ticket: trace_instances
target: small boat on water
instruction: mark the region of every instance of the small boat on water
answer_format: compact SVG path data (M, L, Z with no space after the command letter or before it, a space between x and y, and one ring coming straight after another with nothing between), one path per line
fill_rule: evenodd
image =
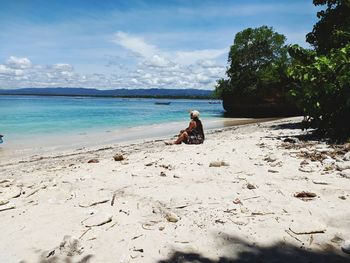
M209 101L209 104L221 104L221 101Z
M169 105L172 103L170 102L156 102L153 104L160 105Z
M0 144L3 143L3 138L2 140L3 136L4 135L0 135Z

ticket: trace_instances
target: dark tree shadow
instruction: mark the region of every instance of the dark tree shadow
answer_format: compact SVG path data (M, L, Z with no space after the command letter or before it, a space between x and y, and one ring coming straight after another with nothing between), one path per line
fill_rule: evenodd
M287 243L281 242L271 246L264 247L250 244L238 238L230 236L225 236L224 238L230 250L232 256L220 257L217 261L196 253L189 253L178 251L174 251L172 255L168 258L157 262L160 263L187 263L191 262L200 263L246 263L250 262L269 263L346 263L350 263L350 256L340 251L337 251L333 246L329 245L326 250L318 251L312 251L302 247L298 247Z
M301 122L295 122L291 123L284 123L276 125L272 125L271 128L275 130L280 130L287 129L296 130L294 129L302 130L303 127L302 126Z

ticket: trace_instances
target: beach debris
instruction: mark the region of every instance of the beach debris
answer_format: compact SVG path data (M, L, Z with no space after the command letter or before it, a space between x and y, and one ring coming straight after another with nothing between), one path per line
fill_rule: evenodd
M130 214L130 212L129 211L125 211L121 209L120 208L119 213L124 213L124 214L129 216Z
M140 234L140 235L132 237L131 240L134 240L144 235L142 234Z
M110 200L108 199L104 199L106 200L97 201L90 204L79 204L79 207L85 208L94 206L100 204L106 203Z
M342 196L337 197L342 200L346 200L346 198L343 194Z
M165 177L166 177L166 173L163 171L161 171L160 174L160 176Z
M233 220L229 218L230 221L235 224L240 226L244 226L249 224L249 218L245 219L248 221L237 220Z
M291 230L293 229L289 228L289 232L290 230L293 234L298 235L304 235L317 234L321 234L326 232L326 229L315 230L307 231L304 232L303 230L302 232L295 230Z
M263 159L263 160L267 162L275 162L277 159L275 156L271 155L268 156Z
M239 198L235 198L232 202L235 204L238 204L243 205L243 204Z
M335 235L331 240L331 242L339 244L343 242L345 240L337 235Z
M118 153L119 154L115 154L113 157L114 161L121 161L125 159L123 155Z
M216 218L215 223L224 224L226 223L220 219L217 219Z
M225 166L229 166L229 164L227 162L223 161L212 161L214 162L210 162L209 167L218 167Z
M44 189L48 188L47 187L46 185L43 186L36 189L31 192L26 196L27 198L35 194L41 190Z
M136 249L137 248L133 248L133 251L143 253L144 251L142 248Z
M163 231L165 228L165 226L159 226L158 230L159 228L159 231Z
M159 166L159 167L169 170L173 170L174 168L175 167L169 164L165 165L166 164L162 164L160 165Z
M146 163L145 166L151 166L156 162L149 162L151 163Z
M247 185L247 189L251 190L256 189L256 186L254 184L248 183Z
M2 200L4 201L0 201L0 206L8 204L10 202L7 200Z
M350 170L348 171L344 171L339 173L340 176L347 179L350 179Z
M0 208L0 212L1 212L14 209L17 207L14 206L7 206L9 207L4 207Z
M346 162L347 163L338 163L336 164L336 168L338 171L342 171L350 169L350 163Z
M283 142L288 143L294 143L292 144L300 143L300 140L298 138L288 137L284 139Z
M273 173L279 173L279 171L271 169L268 169L268 172Z
M315 184L320 185L328 185L330 184L326 182L313 180L312 182Z
M288 230L285 230L285 231L289 236L303 244L303 242L299 239L290 233L292 232Z
M113 193L113 195L111 201L111 206L115 205L114 204L117 193Z
M251 216L258 216L269 215L276 214L273 212L253 212L252 211Z
M99 163L99 160L97 159L91 159L87 162L90 163Z
M181 176L173 175L173 178L179 179L180 177Z
M103 214L98 214L90 217L85 220L84 219L83 225L86 227L96 227L104 225L108 223L112 222L112 217L111 215Z
M310 173L315 172L315 171L312 166L300 166L298 170L302 172Z
M175 223L179 221L179 218L175 213L171 212L166 212L165 217L165 219L169 222Z
M343 160L346 161L350 161L350 152L346 153L343 157Z
M68 235L66 235L61 243L60 242L59 248L60 254L65 255L71 257L73 256L82 254L84 249L81 245L78 239L75 238Z
M243 201L249 200L252 199L260 198L260 196L255 196L251 197L243 199Z
M80 239L92 229L91 227L89 228L88 228L82 233L78 239Z
M308 201L311 200L317 196L315 193L303 191L302 192L298 192L294 194L294 197L298 198L304 201Z
M350 254L350 240L345 240L341 247L341 248L344 253Z

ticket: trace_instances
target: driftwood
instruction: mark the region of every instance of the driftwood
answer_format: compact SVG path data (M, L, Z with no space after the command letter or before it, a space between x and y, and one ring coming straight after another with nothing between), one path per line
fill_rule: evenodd
M324 233L327 231L323 229L322 230L318 230L305 232L297 232L293 231L290 227L289 229L293 234L298 235L304 235L315 234L319 234Z
M8 207L0 209L0 213L1 212L14 209L17 208L15 206L12 206Z
M92 227L96 227L104 225L108 223L112 222L112 217L111 217L107 218L108 219L102 221L99 223L91 225L85 225L85 226L90 228Z
M111 206L113 206L115 201L116 195L116 193L114 193L112 197L111 204Z
M92 204L84 205L80 205L79 203L79 207L85 208L93 206L100 204L101 204L105 203L109 201L109 199L107 199L105 200L99 201L91 203Z

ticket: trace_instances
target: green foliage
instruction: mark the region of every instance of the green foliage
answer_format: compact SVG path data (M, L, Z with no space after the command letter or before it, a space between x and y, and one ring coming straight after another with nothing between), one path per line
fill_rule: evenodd
M248 28L236 34L233 45L231 46L228 58L229 67L227 72L228 79L224 79L218 80L216 87L216 94L225 100L226 99L244 101L248 101L253 103L270 99L273 100L282 96L283 90L281 87L286 79L286 71L288 62L287 49L285 45L286 40L285 36L277 33L271 27L264 26L257 28Z
M313 26L313 31L307 34L306 38L309 43L314 47L319 54L326 54L334 48L342 48L350 42L350 0L314 0L313 3L317 6L326 6L324 10L319 11L317 14L319 21Z
M289 74L295 81L295 87L290 93L307 115L315 119L319 120L319 130L328 135L345 137L350 135L350 43L344 47L339 49L334 49L326 55L316 56L315 51L306 50L296 45L290 47L290 53L295 59L293 64L289 69Z
M293 58L293 62L289 70L289 75L294 81L294 87L290 92L297 103L303 110L305 114L318 121L318 130L328 135L345 138L350 136L350 26L350 0L313 0L315 5L326 6L326 8L317 13L319 20L314 26L313 31L307 35L307 40L316 50L306 50L296 45L289 47L289 54Z

